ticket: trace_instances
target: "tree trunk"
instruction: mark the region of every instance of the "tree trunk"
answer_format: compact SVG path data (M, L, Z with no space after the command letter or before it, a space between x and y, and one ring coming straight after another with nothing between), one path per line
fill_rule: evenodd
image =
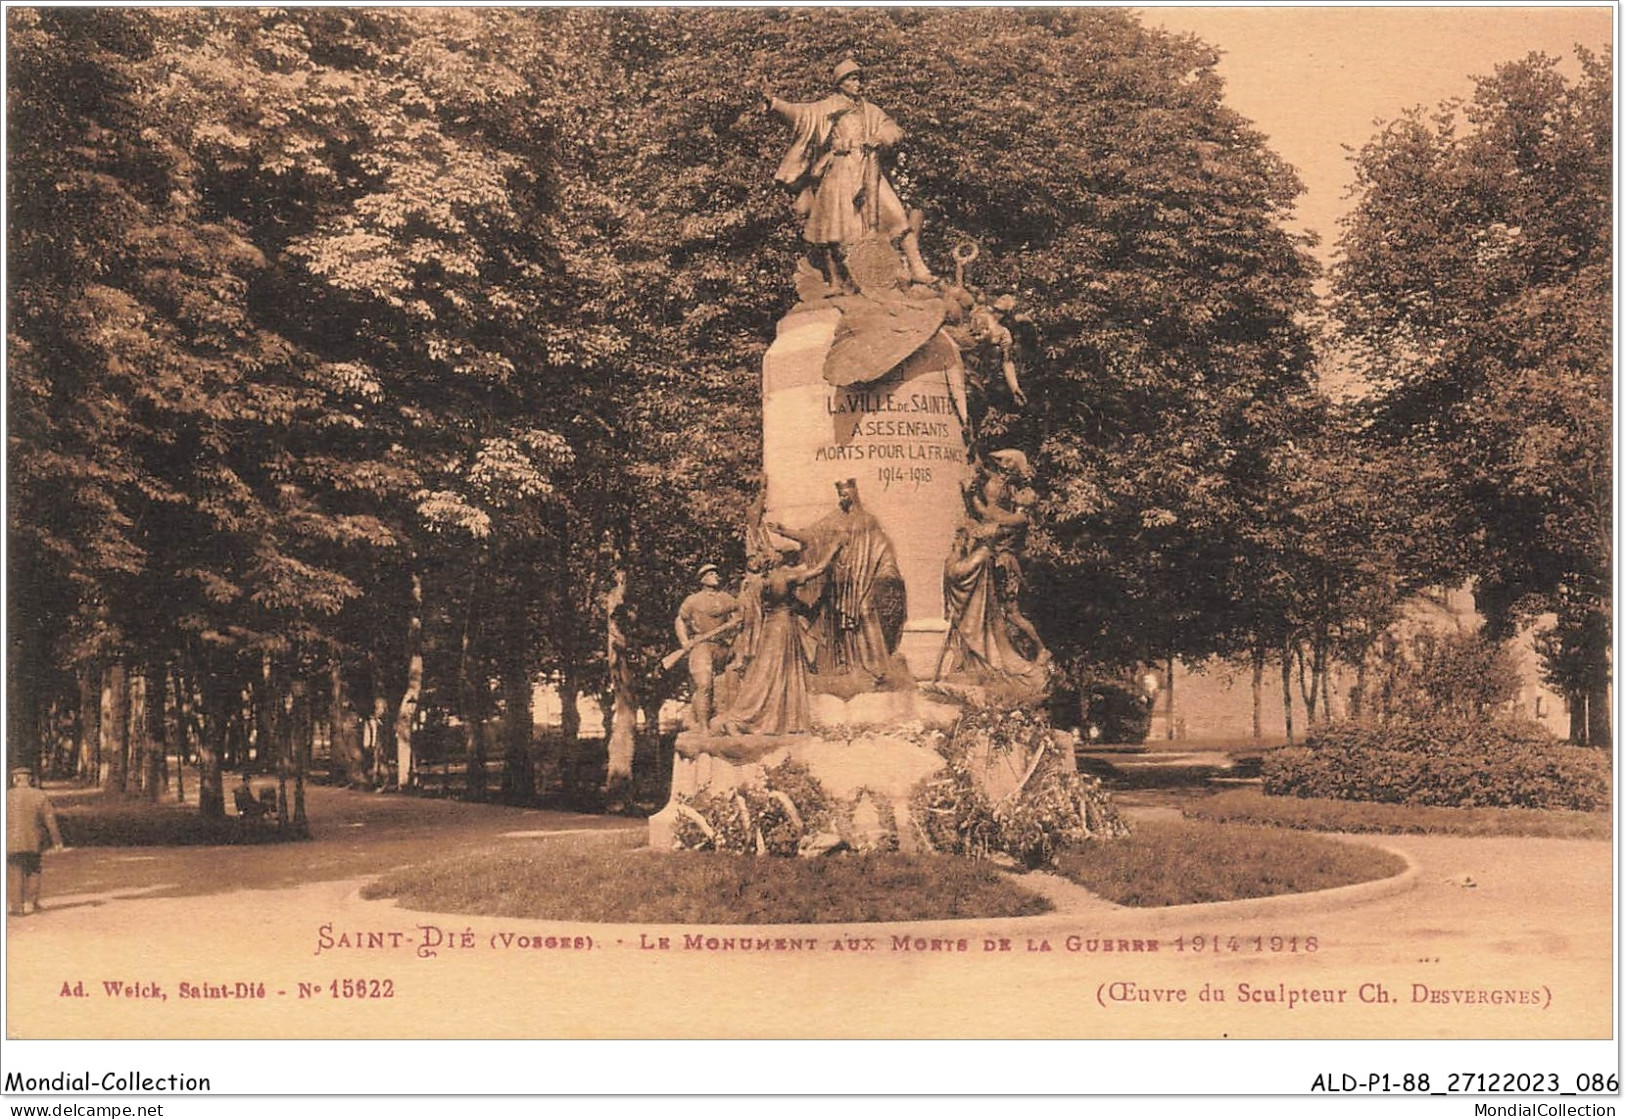
M130 742L127 778L127 791L138 794L144 793L150 744L148 740L147 694L147 680L144 670L128 670L127 683L129 694L129 734Z
M531 744L533 728L532 682L528 668L528 647L515 648L512 642L517 635L511 633L501 668L501 679L503 694L503 727L504 753L500 789L505 801L527 802L535 795L535 779L531 757Z
M580 693L579 686L573 675L566 674L560 678L557 690L561 708L560 721L561 734L567 741L572 742L579 738L582 724L579 705Z
M473 633L479 620L481 577L484 564L483 550L471 566L466 610L460 643L458 669L458 700L463 732L463 752L465 772L463 796L467 800L482 803L485 799L485 738L486 684L483 677L476 683L476 669L472 661ZM447 765L449 771L449 751Z
M175 714L176 740L175 747L176 767L175 776L177 803L185 803L184 771L189 754L191 703L180 668L176 665L170 672L169 689L174 698L173 707Z
M475 802L486 801L486 734L487 690L483 683L478 686L469 681L463 691L463 739L465 766L465 798Z
M262 766L267 758L273 759L277 782L276 810L279 831L287 828L290 816L287 791L288 755L286 737L289 720L285 716L281 683L277 676L273 659L269 653L263 653L260 678L256 690L256 726L257 736L256 761Z
M1581 645L1586 667L1584 677L1585 741L1589 746L1600 749L1611 749L1611 658L1612 628L1610 620L1611 600L1604 599L1602 608L1587 617L1588 624L1582 627Z
M637 703L635 675L631 666L629 641L624 631L621 606L624 601L625 573L620 572L607 605L607 660L611 697L607 743L605 792L612 795L620 786L629 785L632 779L636 744L636 725Z
M1315 675L1312 663L1312 652L1308 650L1302 642L1293 642L1293 654L1297 669L1297 680L1299 692L1305 707L1305 731L1311 730L1317 724L1319 707L1318 680Z
M276 713L272 689L272 659L269 653L262 653L260 675L253 688L253 743L254 761L258 767L263 767L268 759L275 759L275 733ZM244 769L248 768L245 760Z
M1265 664L1265 652L1262 647L1257 647L1252 650L1251 658L1252 662L1251 697L1252 703L1252 737L1255 742L1262 741L1262 683Z
M18 598L12 597L8 633L6 727L8 765L24 765L37 774L42 773L45 756L42 713L41 677L48 656L43 628L24 619ZM16 595L22 580L12 582L12 594Z
M365 779L360 721L350 702L341 662L335 658L330 670L330 763L346 786L361 784Z
M1291 665L1292 661L1292 645L1289 643L1283 646L1281 657L1281 678L1286 741L1291 745L1294 741Z
M1586 745L1588 723L1587 694L1580 691L1571 691L1564 696L1569 716L1568 740L1572 745Z
M560 765L563 772L565 789L572 795L579 791L581 780L581 752L580 738L581 718L579 705L580 695L579 688L574 676L567 673L560 678L557 690L561 708L560 721Z
M459 665L459 703L463 734L463 751L465 768L464 799L482 803L486 798L485 749L486 685L482 679L477 685L470 661L470 627L465 625Z
M78 716L76 695L71 699L59 693L51 702L47 718L52 729L51 770L52 774L72 776L76 771L78 750L77 727Z
M1610 689L1605 685L1594 687L1586 698L1587 719L1586 740L1589 746L1600 749L1609 749L1611 745Z
M146 670L144 692L146 711L146 723L144 737L146 753L146 773L143 786L147 801L158 800L161 786L166 785L168 742L165 703L165 670L163 666L149 664Z
M609 790L618 784L630 782L633 776L633 763L636 744L637 706L632 696L622 689L618 689L613 693L610 720L610 732L608 736L605 789Z
M1171 654L1167 660L1166 683L1166 697L1167 725L1166 738L1171 741L1175 739L1176 734L1175 717L1175 659Z
M375 654L369 652L367 659L373 699L371 716L365 721L363 749L370 752L372 772L372 784L375 789L386 788L388 775L387 749L385 743L388 714L388 706L382 674Z
M1297 684L1299 695L1305 705L1305 730L1313 726L1315 718L1315 697L1311 694L1306 673L1306 657L1301 642L1294 642L1292 646L1292 657L1296 667Z
M1368 685L1368 670L1369 650L1362 648L1356 662L1356 678L1355 685L1350 695L1349 716L1351 720L1361 721L1364 716L1366 705L1365 693Z
M411 605L409 614L406 650L407 654L407 667L405 688L397 712L394 727L397 787L404 790L411 785L413 769L413 733L423 681L422 618L423 593L421 576L414 571L411 575Z
M230 682L212 682L206 678L202 683L203 710L198 721L197 749L200 811L204 817L216 819L224 817L224 783L221 751L218 744L223 741L233 721L232 708L236 702Z
M103 739L102 754L104 768L102 776L103 788L112 791L125 792L127 787L127 757L129 745L129 693L128 680L122 661L115 661L107 666L104 676L102 720Z
M95 784L99 781L100 773L102 724L101 693L103 672L99 662L92 660L80 664L77 674L78 678L80 711L79 722L79 749L76 767L76 775L81 783Z
M659 713L664 701L656 697L642 695L639 700L643 716L647 763L648 767L644 785L647 794L660 803L668 798L672 770L672 753L668 751L660 730Z
M390 755L388 705L386 696L381 691L375 694L372 716L367 721L366 732L372 760L372 784L375 789L385 789L388 784Z
M1325 637L1317 635L1312 648L1312 689L1318 698L1319 708L1319 723L1324 725L1332 721L1333 717L1328 664L1328 642Z
M305 798L305 780L309 765L314 728L310 690L305 679L294 679L291 688L293 700L289 734L293 766L294 792L292 811L292 823L295 834L302 838L308 834Z
M258 708L256 700L259 688L253 679L248 679L228 695L230 720L226 740L231 751L228 757L228 767L247 771L253 758L257 727Z
M336 657L329 666L327 703L328 769L331 780L346 787L353 786L360 759L358 724L349 705L340 661Z

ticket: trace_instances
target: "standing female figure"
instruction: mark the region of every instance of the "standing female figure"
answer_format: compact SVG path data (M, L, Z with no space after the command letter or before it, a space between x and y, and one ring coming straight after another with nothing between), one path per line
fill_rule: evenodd
M810 634L796 608L795 588L825 573L841 550L838 546L816 565L791 566L781 552L759 582L760 614L754 652L734 700L713 726L715 734L800 734L812 729L807 668L813 657Z

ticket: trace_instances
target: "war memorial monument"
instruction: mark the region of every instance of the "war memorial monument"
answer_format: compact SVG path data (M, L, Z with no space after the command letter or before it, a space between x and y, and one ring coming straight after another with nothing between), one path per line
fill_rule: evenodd
M659 850L696 846L806 855L841 849L952 849L956 842L919 815L964 813L938 804L954 782L996 817L1045 779L1064 782L1077 813L1074 831L1116 831L1116 820L1040 719L1026 747L997 749L984 737L953 765L942 747L967 712L1040 708L1050 691L1050 653L1021 608L1022 552L1034 502L1031 468L1023 452L984 446L977 429L975 397L992 381L1019 407L1025 403L1006 322L1014 302L967 286L976 246L955 245L953 281L934 275L921 255L922 215L904 207L885 170L886 155L905 135L887 112L864 98L862 67L849 58L833 70L834 92L817 102L790 102L763 91L762 109L784 120L791 138L775 178L792 196L806 250L793 279L797 302L780 320L760 374L765 491L745 527L749 574L731 604L706 567L675 623L695 687L688 728L677 740L671 800L650 822L651 845Z

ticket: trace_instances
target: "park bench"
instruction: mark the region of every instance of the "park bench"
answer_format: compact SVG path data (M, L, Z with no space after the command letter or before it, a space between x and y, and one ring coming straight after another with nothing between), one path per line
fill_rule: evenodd
M239 820L251 823L270 819L276 815L276 791L269 787L259 790L257 795L249 786L238 786L234 791L234 803Z

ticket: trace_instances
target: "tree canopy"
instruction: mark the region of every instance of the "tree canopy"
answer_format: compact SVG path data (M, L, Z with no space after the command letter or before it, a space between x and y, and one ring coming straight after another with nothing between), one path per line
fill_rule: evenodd
M1606 742L1611 631L1612 140L1611 57L1578 52L1580 78L1568 80L1555 59L1535 54L1479 80L1472 99L1427 113L1415 110L1391 123L1356 155L1357 203L1346 223L1334 280L1334 310L1372 392L1364 407L1364 432L1373 445L1400 449L1412 480L1405 502L1417 517L1405 550L1405 563L1441 582L1470 578L1496 632L1546 612L1557 616L1549 647L1555 684L1592 711L1591 737Z

